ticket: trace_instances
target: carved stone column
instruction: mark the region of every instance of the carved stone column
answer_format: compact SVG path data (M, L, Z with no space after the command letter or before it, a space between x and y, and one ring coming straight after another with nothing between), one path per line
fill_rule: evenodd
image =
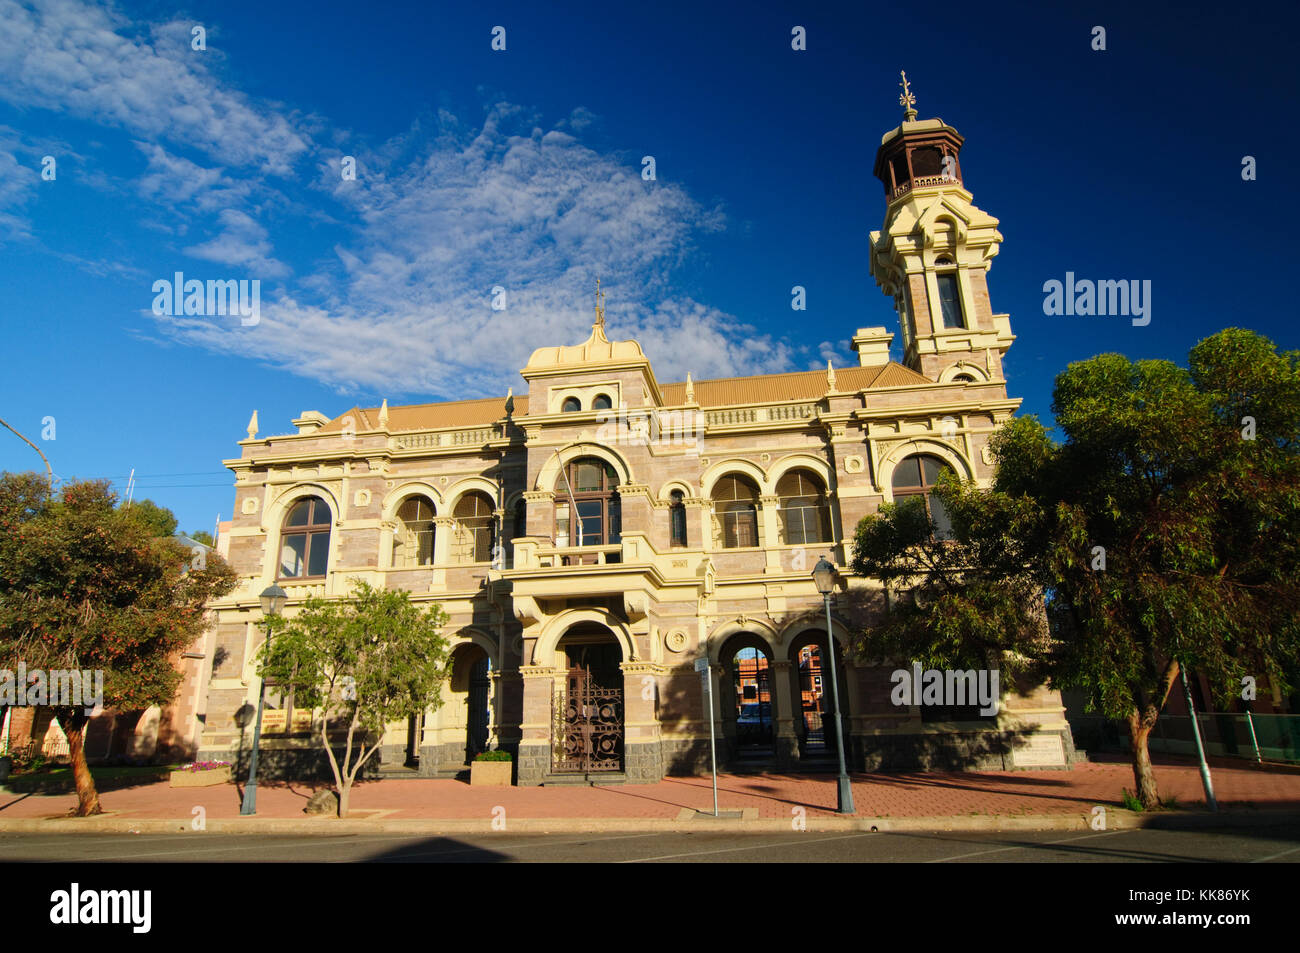
M791 675L792 664L789 660L770 661L770 682L776 693L774 709L774 766L781 771L796 766L798 759L798 741L795 719L801 715L795 703Z

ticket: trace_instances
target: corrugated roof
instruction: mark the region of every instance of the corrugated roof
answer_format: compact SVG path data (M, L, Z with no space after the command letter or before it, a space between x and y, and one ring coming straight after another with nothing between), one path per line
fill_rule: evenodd
M817 400L825 394L827 385L825 369L779 374L694 381L693 388L696 402L702 407L718 407L757 403L771 403L798 400ZM504 417L504 396L481 399L390 407L388 427L393 432L457 427L486 426ZM837 391L850 393L874 388L934 383L922 375L892 361L884 365L835 369ZM356 431L371 430L378 426L379 408L353 407L321 428L319 433L340 432L351 415ZM685 382L662 384L661 390L666 406L681 406L685 401ZM514 395L514 417L527 416L529 407L529 396Z

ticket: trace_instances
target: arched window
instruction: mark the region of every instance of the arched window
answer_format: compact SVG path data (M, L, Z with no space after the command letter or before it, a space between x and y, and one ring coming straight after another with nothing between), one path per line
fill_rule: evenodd
M953 382L966 383L974 383L975 379L972 375L965 373L961 373L956 375L952 378Z
M592 410L608 410L612 406L610 397L604 394L598 394L594 399L592 405Z
M456 537L461 562L486 563L491 561L495 541L493 507L492 502L485 493L474 491L464 495L457 503L453 514L457 522Z
M737 475L728 475L721 478L715 486L712 495L716 513L722 527L722 544L724 548L737 548L760 546L757 519L758 490L754 483L745 476Z
M612 465L598 458L586 457L571 461L565 468L556 486L555 537L557 547L614 545L621 540L621 502L617 490L619 483L617 474Z
M688 545L687 538L687 531L686 508L684 502L684 494L678 489L671 492L671 501L669 509L670 521L670 545L674 547L684 547Z
M952 534L951 521L940 499L931 493L943 472L952 472L952 468L939 457L929 454L916 454L904 458L895 469L892 480L892 489L895 500L900 501L910 496L919 496L923 498L927 514L935 528L935 536L941 539L950 538Z
M786 473L778 482L776 492L779 499L779 511L785 542L790 545L827 542L831 540L830 511L824 487L819 477L807 470L797 469Z
M577 397L568 397L563 401L562 408L563 413L577 412L581 410L581 403Z
M402 502L397 511L397 528L394 539L392 564L394 568L410 568L433 565L434 522L434 510L431 501L423 496L411 496Z
M289 579L324 578L326 574L331 528L331 512L327 504L318 497L307 497L296 502L287 513L282 528L278 578Z
M521 496L516 502L513 509L512 525L509 537L510 563L513 568L514 562L513 540L527 536L527 503Z

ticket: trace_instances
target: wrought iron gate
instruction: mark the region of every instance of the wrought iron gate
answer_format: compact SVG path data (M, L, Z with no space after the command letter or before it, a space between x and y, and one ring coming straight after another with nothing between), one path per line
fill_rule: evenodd
M554 696L553 723L553 771L558 772L593 772L620 771L623 765L624 707L623 690L604 688L596 683L589 668L576 668L569 671L565 684Z
M488 749L490 737L490 703L489 696L491 685L489 659L484 655L474 665L470 673L468 698L467 751L466 764L471 763L476 755Z

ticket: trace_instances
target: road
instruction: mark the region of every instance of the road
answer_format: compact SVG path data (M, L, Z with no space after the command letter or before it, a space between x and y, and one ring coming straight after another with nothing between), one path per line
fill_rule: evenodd
M714 832L622 834L469 834L450 836L391 834L331 835L161 834L157 835L12 833L0 835L0 862L300 862L317 863L390 862L434 862L813 863L1017 863L1300 862L1300 824L1256 829L1176 831L1166 830L1130 830L1109 832L926 833L812 833L742 834Z

